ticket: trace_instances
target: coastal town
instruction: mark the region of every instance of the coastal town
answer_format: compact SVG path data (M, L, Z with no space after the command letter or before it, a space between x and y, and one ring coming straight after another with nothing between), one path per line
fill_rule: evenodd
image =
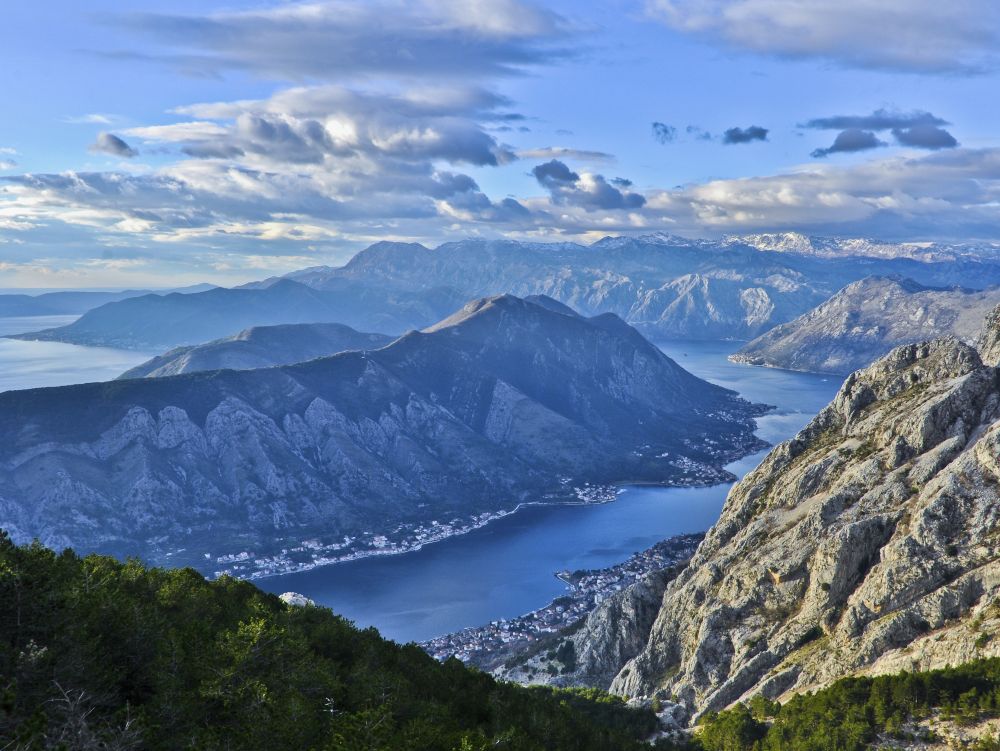
M680 564L690 559L704 535L699 533L672 537L632 556L622 563L605 569L555 572L556 576L566 583L569 591L542 608L515 618L495 620L485 626L469 628L424 642L420 645L435 658L442 661L452 657L485 670L491 670L501 664L510 656L553 634L559 633L584 618L604 600L653 572Z
M244 579L259 579L264 577L303 571L326 565L356 560L372 556L400 554L420 549L424 546L473 531L516 512L523 507L537 504L523 503L509 509L481 513L465 517L454 517L449 520L399 525L381 534L367 533L348 535L329 541L314 538L303 541L269 554L262 554L252 551L244 551L216 556L206 555L206 560L214 562L214 577L228 575ZM564 478L562 483L567 489L566 497L571 500L543 502L565 505L590 505L607 503L614 500L623 490L615 485L594 485L586 483L578 487L570 487L571 478Z
M325 539L319 536L281 543L281 547L263 550L250 548L235 552L216 555L207 552L195 564L215 577L226 575L251 580L309 570L321 566L351 561L374 556L400 554L420 549L426 545L471 532L510 515L527 506L540 505L591 505L612 502L625 489L620 485L583 483L576 486L572 477L559 478L560 489L536 502L520 503L511 508L431 521L403 523L389 530L343 535L333 539ZM687 456L663 452L653 456L667 461L671 468L668 485L676 487L695 487L713 485L733 480L732 474L716 464L695 460ZM718 449L710 438L700 448L717 462L729 461L742 453ZM182 560L176 555L185 551L164 552L166 559ZM650 446L642 446L637 454L649 450Z

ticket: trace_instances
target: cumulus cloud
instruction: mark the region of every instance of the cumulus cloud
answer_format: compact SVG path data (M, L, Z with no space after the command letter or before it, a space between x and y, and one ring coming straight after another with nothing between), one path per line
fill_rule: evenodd
M661 122L652 122L652 131L654 139L661 144L665 144L675 141L677 134L677 129L674 127Z
M548 191L553 202L559 205L568 205L580 207L589 210L604 210L637 209L644 205L646 199L640 194L620 189L605 179L602 175L585 172L578 173L572 170L563 162L553 159L548 162L537 165L532 169L532 174L541 186ZM630 184L620 186L626 189Z
M97 137L94 143L90 145L89 150L96 153L103 153L119 157L128 158L132 158L138 155L138 151L133 148L121 138L113 134L106 132L102 132Z
M879 139L874 132L857 128L849 128L839 133L831 146L814 150L811 155L815 158L821 158L836 153L853 153L885 146L885 142Z
M932 150L954 148L958 146L957 140L946 130L927 124L921 124L906 128L896 128L892 130L893 135L901 145Z
M13 160L7 159L0 159L0 170L11 170L17 166L17 162Z
M710 141L713 137L710 132L696 125L688 125L685 129L685 131L688 135L693 137L698 140Z
M410 79L425 77L448 79L517 74L526 68L566 57L570 53L558 44L573 32L568 22L557 14L521 0L426 1L376 0L367 3L348 0L317 0L279 4L269 8L198 15L134 13L120 15L115 22L149 35L174 49L158 58L175 64L190 72L211 76L225 70L251 71L268 76L294 80L339 81L389 75ZM126 51L111 53L115 56L148 59L150 54Z
M743 144L758 141L766 141L769 130L760 126L752 125L746 128L735 127L725 130L722 137L723 144Z
M267 100L210 103L177 108L177 114L192 116L192 120L166 125L134 128L124 131L126 135L147 141L178 145L185 153L193 157L258 160L292 164L322 164L365 155L373 159L414 161L437 160L491 167L515 159L515 154L487 132L480 121L492 119L508 100L476 86L459 86L449 89L413 89L401 94L373 91L361 93L339 85L285 89Z
M826 59L851 67L923 73L977 73L997 67L1000 44L1000 6L993 0L961 0L947 5L934 0L809 0L647 0L648 14L675 29L708 38L742 50L785 57Z

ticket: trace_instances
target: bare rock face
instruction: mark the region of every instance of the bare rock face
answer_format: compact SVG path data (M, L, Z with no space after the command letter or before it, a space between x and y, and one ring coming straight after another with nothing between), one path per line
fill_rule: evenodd
M866 366L896 346L949 335L971 344L979 335L983 318L1000 300L1000 289L975 291L957 288L945 289L929 288L907 279L871 277L847 286L821 305L793 320L775 327L745 345L730 358L736 362L805 371L845 374Z
M653 572L600 603L584 620L582 627L566 636L562 642L572 642L574 661L571 669L552 674L546 671L548 665L541 654L522 657L513 665L498 669L493 673L498 677L528 685L544 684L564 687L573 686L595 686L606 690L623 665L642 651L659 610L666 583L678 573L676 567Z
M632 697L657 697L682 703L692 718L759 693L774 698L823 685L848 674L937 667L1000 653L1000 640L991 638L1000 620L1000 371L984 363L975 349L952 339L903 346L847 379L834 401L793 439L776 447L758 468L733 487L721 515L686 569L668 585L645 647L614 677L612 691Z
M1000 304L993 308L987 316L986 321L976 345L983 362L989 365L996 366L1000 365Z
M189 550L184 562L205 567L204 550L225 556L245 551L269 555L320 535L333 542L347 535L393 534L400 527L509 511L522 501L575 500L574 486L639 479L703 484L731 478L722 465L760 446L753 432L760 408L687 372L613 314L586 319L553 302L542 305L505 295L475 301L429 330L409 333L382 349L343 353L298 364L251 370L223 370L0 394L0 524L19 542L37 537L49 546L143 556L155 562L176 562L173 554Z

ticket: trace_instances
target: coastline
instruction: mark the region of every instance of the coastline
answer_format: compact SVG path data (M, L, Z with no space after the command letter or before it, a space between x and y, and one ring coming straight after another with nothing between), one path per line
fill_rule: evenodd
M512 508L481 514L478 519L466 520L466 525L458 529L435 522L430 524L449 528L439 534L412 542L401 542L390 548L371 548L355 551L345 555L316 559L277 570L255 570L244 574L228 569L218 569L209 578L227 575L250 581L256 581L311 571L321 567L337 565L379 556L401 555L422 550L427 546L456 538L483 528L494 522L504 519L526 508L540 507L594 506L612 503L630 487L695 488L715 487L735 480L736 476L724 467L760 451L761 447L754 447L727 460L725 464L713 467L719 473L726 473L730 477L716 481L663 481L622 480L604 485L588 485L581 489L605 491L589 500L578 499L521 501ZM234 559L233 563L244 563L270 559L253 557Z
M318 540L299 541L295 547L282 550L280 554L260 555L246 551L217 557L215 563L222 566L208 576L212 578L228 575L245 580L256 581L311 571L321 567L347 563L377 556L400 555L419 551L430 545L473 532L530 507L603 505L615 501L628 487L689 488L705 488L734 482L739 478L726 467L773 445L756 434L759 428L755 419L754 440L741 448L720 452L715 458L718 464L703 463L682 455L672 462L677 470L677 478L665 481L620 479L609 483L571 487L575 497L569 496L571 478L562 478L562 500L534 500L520 501L512 508L486 512L466 518L454 517L448 522L430 521L411 526L406 537L389 541L388 533L376 535L367 532L352 538L345 535L343 543L320 544ZM288 558L289 553L303 554L308 549L315 552L325 551L333 555L313 555L311 560L291 562ZM360 537L371 537L369 546L338 555L338 551L355 546ZM776 410L775 405L759 403L754 418L765 416ZM398 534L402 529L401 525L392 532Z
M580 624L603 602L659 571L682 565L692 556L704 537L704 532L675 535L660 541L620 562L603 568L555 572L554 576L565 585L565 591L542 606L517 616L497 619L484 625L469 627L420 642L419 646L440 662L453 657L487 672L495 671L512 658L523 656L556 638L571 631Z

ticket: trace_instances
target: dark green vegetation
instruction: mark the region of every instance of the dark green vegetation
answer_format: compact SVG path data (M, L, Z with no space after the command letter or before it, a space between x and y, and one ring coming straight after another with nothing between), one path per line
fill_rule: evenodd
M163 570L97 556L82 558L69 551L57 554L39 545L17 547L0 531L0 749L303 749L469 751L482 749L603 751L648 748L638 740L652 733L657 723L651 712L629 709L619 700L595 691L552 691L500 683L455 661L439 664L414 645L400 646L384 640L372 629L362 631L322 607L293 608L249 584L228 577L210 583L190 569Z
M844 679L818 692L795 696L783 706L756 696L747 707L741 704L722 712L705 715L693 745L707 751L859 751L868 747L881 735L906 741L915 739L906 724L939 713L940 719L960 724L970 724L1000 715L1000 659L994 658L942 670L886 676Z

